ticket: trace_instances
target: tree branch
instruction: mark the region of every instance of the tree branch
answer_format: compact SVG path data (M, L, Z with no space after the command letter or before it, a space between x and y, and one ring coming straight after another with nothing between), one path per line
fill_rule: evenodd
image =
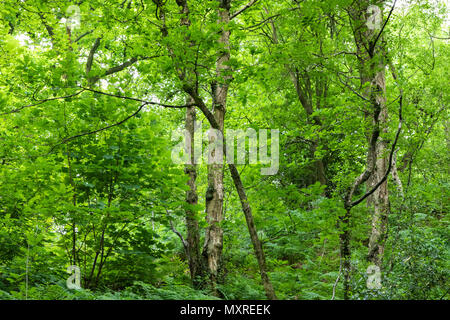
M82 133L66 138L61 141L57 144L52 147L48 153L49 154L58 146L66 143L77 138L79 138L88 135L94 134L111 128L122 124L138 114L143 108L143 107L147 105L147 103L143 103L134 113L128 116L120 121L115 123L95 130Z
M340 82L349 89L356 95L360 98L367 102L370 102L370 100L365 97L357 92L357 91L352 88L348 83L343 81L337 73L336 75L339 81Z
M395 0L393 5L384 24L383 25L375 40L371 45L370 43L369 52L370 56L373 56L373 54L376 44L379 39L381 35L384 30L384 29L388 22L395 7L397 0Z
M142 99L130 97L118 95L104 92L89 88L83 87L79 87L84 90L103 95L122 99L135 101L143 103L150 105L156 105L161 106L165 108L173 108L180 109L195 106L195 104L177 105L172 105L160 103L156 102L148 101Z
M89 30L91 31L88 31L84 33L77 37L77 39L73 42L75 43L79 41L84 37L89 34L93 32L93 30Z
M88 77L88 81L91 86L97 82L101 77L103 77L119 72L132 65L138 61L145 60L147 60L155 58L160 57L160 55L153 55L155 56L143 57L134 57L127 61L119 65L110 68L104 72L101 76L97 76L89 78Z
M208 120L212 128L213 128L220 131L220 127L211 111L208 108L203 101L194 88L186 84L183 85L183 90L187 93L192 97L194 101L196 106L200 109Z
M251 0L250 2L245 5L240 9L238 10L230 16L230 20L231 20L237 16L242 13L249 8L259 0Z
M36 106L42 104L46 102L51 101L68 98L70 98L78 95L85 91L84 87L83 89L73 94L65 96L50 98L46 98L48 99L41 100L36 103L31 104L23 106L22 106L11 111L0 114L0 116L6 115L9 114L16 113L26 108Z
M94 55L98 48L100 44L100 39L102 38L96 38L96 39L89 53L88 59L86 65L86 75L88 75L91 70L93 62L93 59Z
M171 229L180 239L186 252L188 252L188 245L187 241L186 241L181 233L174 227L173 222L171 219L171 218L170 214L168 210L164 205L164 208L166 212L167 216L169 216L169 221Z

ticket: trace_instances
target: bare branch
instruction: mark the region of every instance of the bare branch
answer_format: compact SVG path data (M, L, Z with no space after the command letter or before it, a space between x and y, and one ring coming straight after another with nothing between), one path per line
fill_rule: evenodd
M84 33L77 37L77 39L73 42L75 43L79 41L84 37L89 34L93 32L93 30L89 30L91 31L88 31Z
M64 144L72 140L88 135L94 134L111 128L122 124L138 114L143 108L143 107L147 105L147 103L143 103L134 113L119 121L111 125L106 126L95 130L82 133L66 138L59 142L58 144L54 145L48 153L50 154L57 146Z
M395 0L391 9L386 20L376 38L374 42L370 44L369 51L370 56L372 56L376 46L376 44L384 30L384 29L388 22L395 7L397 0Z
M46 102L63 99L70 98L76 96L85 91L84 87L83 89L73 94L65 96L49 98L41 100L35 103L23 106L22 106L11 111L0 114L0 116L6 115L9 114L16 113L26 108L36 106L42 104Z
M399 102L399 122L397 132L393 143L391 149L389 156L389 162L388 167L384 175L376 185L369 191L365 193L362 197L355 201L350 203L350 207L354 207L360 203L365 199L376 191L380 185L385 182L391 170L393 161L393 155L395 151L396 146L401 131L403 118L402 119L402 114L403 94L402 90L400 87L401 94ZM347 200L351 201L351 198Z
M360 203L369 196L375 192L378 188L387 178L391 170L393 163L393 158L397 142L401 131L403 119L402 115L403 101L403 89L399 84L399 89L400 93L399 98L399 112L398 110L399 122L398 127L395 138L390 151L388 167L383 177L378 181L372 189L365 193L362 197L355 201L351 201L353 194L357 187L368 179L371 175L373 171L375 165L376 159L375 157L372 159L370 168L367 168L364 173L359 176L347 194L345 200L345 208L352 208ZM379 128L376 127L373 132L370 144L371 148L374 148L379 135ZM389 63L392 75L395 81L399 80L398 79L395 69L392 63Z
M155 58L160 57L160 55L153 55L155 56L143 57L134 57L127 61L119 65L110 68L104 72L101 76L97 76L90 78L88 78L89 84L92 85L96 83L100 78L106 76L116 73L125 69L132 65L138 61L145 60L147 60Z
M392 166L392 160L394 151L401 131L402 125L402 120L400 120L398 127L398 129L396 135L389 157L389 164L385 174L381 180L368 192L365 194L359 199L351 203L351 207L353 207L357 205L363 201L365 199L376 191L381 184L385 182L391 170Z
M230 20L234 18L240 14L242 13L249 8L259 0L251 0L250 2L245 5L240 9L238 10L230 16Z
M370 100L365 97L357 92L357 91L352 88L348 83L343 81L338 74L336 74L339 81L340 82L349 89L356 95L360 98L367 102L370 102Z
M430 35L431 37L435 39L446 40L450 40L450 37L439 37L432 35Z
M113 67L107 70L104 74L104 76L110 75L118 72L132 65L139 60L137 57L134 57L129 60L125 62L120 65Z
M143 99L136 98L124 96L108 93L85 87L80 87L84 90L103 95L122 99L135 101L143 103L150 105L156 105L161 106L165 108L175 108L180 109L195 106L195 104L177 105L172 105L155 102L143 100Z
M184 85L183 86L183 90L187 93L192 97L194 101L196 106L198 106L208 120L212 128L221 131L219 126L214 116L208 108L202 99L198 94L194 88L186 84Z
M170 214L167 208L164 205L164 208L166 212L167 216L169 216L169 221L171 229L180 239L186 252L187 252L188 248L188 244L187 242L179 231L174 227L173 222L171 218Z

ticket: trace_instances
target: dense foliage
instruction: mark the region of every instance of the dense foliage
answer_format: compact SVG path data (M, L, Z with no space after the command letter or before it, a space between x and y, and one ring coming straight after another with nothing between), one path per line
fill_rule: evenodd
M449 299L450 281L449 169L450 125L448 118L450 53L448 9L443 1L317 0L212 0L149 0L27 1L4 0L0 4L0 299L260 299L271 298L286 299ZM204 132L217 126L226 135L228 129L280 129L279 170L273 175L261 175L262 164L236 164L237 174L231 167L201 163L195 166L174 163L172 149L180 142L172 139L173 133L185 126L192 115ZM381 21L375 32L357 18L370 16L369 5L380 7ZM77 265L81 272L81 289L67 288L67 266ZM367 285L371 264L381 269L381 286L374 288ZM360 203L351 203L369 193L386 171L388 178ZM357 179L365 170L372 175L358 184Z

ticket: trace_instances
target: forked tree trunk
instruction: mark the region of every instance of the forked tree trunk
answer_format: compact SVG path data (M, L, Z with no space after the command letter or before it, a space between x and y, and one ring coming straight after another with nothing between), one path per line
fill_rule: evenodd
M235 165L229 162L228 166L236 189L238 193L247 224L253 246L258 263L263 284L265 289L266 295L268 298L273 300L277 299L275 292L268 276L264 253L262 247L262 245L258 237L251 208L239 173ZM219 127L212 113L208 109L204 102L191 86L185 85L184 88L185 92L190 94L193 97L196 104L201 110L208 120L212 128L218 129ZM224 155L226 155L226 147L224 142Z
M223 232L219 223L223 220L223 156L227 153L224 141L222 156L215 156L217 164L208 166L208 190L206 194L206 202L207 220L209 225L205 235L205 244L203 254L207 263L206 267L210 275L210 283L215 294L219 295L215 287L221 260L223 241ZM190 95L196 105L206 117L212 128L218 130L223 134L227 95L231 79L230 68L227 64L230 57L229 45L230 31L222 28L219 44L223 47L219 52L216 64L216 81L212 83L213 95L213 113L209 110L191 81L186 81L185 75L181 70L177 70L181 81L185 82L183 86L184 91ZM241 202L243 210L258 263L263 284L266 292L266 296L270 299L277 299L268 275L262 245L258 237L251 209L238 171L234 164L228 164L230 172ZM230 0L219 0L219 23L226 24L230 21ZM188 13L187 2L183 0L177 0L177 4L183 9L183 13ZM154 0L160 9L160 17L164 22L164 12L162 8L163 4ZM167 33L166 28L162 28L163 35Z

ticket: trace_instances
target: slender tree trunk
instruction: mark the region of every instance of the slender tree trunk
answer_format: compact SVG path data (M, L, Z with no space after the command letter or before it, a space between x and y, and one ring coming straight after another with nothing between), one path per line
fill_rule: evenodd
M372 128L368 137L368 147L366 169L355 181L346 194L344 203L346 214L340 217L340 251L344 269L344 299L349 299L351 292L351 260L350 241L351 231L350 227L351 209L370 195L374 198L375 209L372 219L372 227L369 245L369 253L368 260L380 266L384 246L383 242L386 233L387 217L389 206L387 189L386 174L388 166L384 153L388 142L379 139L381 131L386 132L387 110L385 96L385 66L384 47L379 42L384 26L369 27L367 23L369 16L369 6L374 5L382 6L384 1L360 0L352 3L349 11L357 52L361 82L361 88L366 88L363 94L367 109L365 113L366 118L372 114ZM353 203L352 197L359 186L366 182L369 192ZM393 147L394 147L401 129L401 121L399 127ZM382 7L378 7L380 16L382 12ZM372 192L376 186L375 192Z
M295 68L294 72L288 65L291 80L295 88L297 95L299 101L303 107L306 113L307 119L308 124L312 125L316 125L322 127L321 119L317 116L313 116L314 108L313 110L312 91L311 84L308 79L303 85L304 89L300 83L300 75ZM323 159L317 159L314 161L315 181L319 182L323 185L327 185L327 180L325 170L325 164ZM311 155L314 159L315 153L320 143L317 137L310 147ZM321 98L318 94L317 99ZM309 79L308 75L304 76Z
M371 234L369 240L369 247L368 260L381 268L382 259L384 251L384 244L387 233L387 225L390 208L388 186L388 179L374 192L372 200L374 207L372 218ZM388 114L385 95L386 90L385 81L385 65L382 48L379 48L380 52L377 58L381 60L375 68L377 68L371 81L376 91L371 94L376 96L371 100L375 100L378 105L380 112L377 120L374 120L374 125L380 125L382 133L387 133L387 129ZM375 170L368 182L368 188L371 189L384 175L388 167L387 148L387 141L380 137L377 142L374 156L376 160Z
M304 78L308 80L304 82L303 90L300 80L300 75L297 69L289 64L285 64L286 69L287 69L292 83L296 91L297 97L304 109L307 115L307 123L322 126L320 118L317 116L312 116L313 112L312 91L311 85L308 74L305 74ZM323 185L327 184L326 172L325 171L326 165L323 159L316 159L314 162L314 182L317 181ZM320 109L320 99L325 98L327 90L326 79L321 79L316 82L316 90L317 102L316 107ZM279 44L278 33L274 21L271 19L272 39L274 44ZM320 142L316 138L310 148L311 156L315 158L315 154ZM268 8L264 8L265 12L269 14Z
M314 161L315 173L315 181L319 181L321 185L327 185L327 180L325 170L325 164L323 160L324 159L317 159ZM317 149L319 144L318 140L315 140L310 149L312 157L315 157L315 153Z
M382 16L384 1L368 0L359 0L354 6L351 11L354 29L354 35L359 63L361 82L361 87L367 86L364 96L369 101L373 117L373 126L378 128L380 132L387 133L387 126L388 114L385 95L386 88L385 81L385 74L386 60L383 40L381 37L382 23L376 27L369 28L367 24L369 16L375 14L367 11L370 5L378 6L380 10L380 15ZM368 260L377 266L381 266L382 259L387 228L387 219L390 209L387 179L373 194L369 199L374 206L374 210L372 215L371 230L369 241L369 246ZM387 142L382 137L376 140L375 148L369 148L367 162L368 167L372 166L374 160L375 162L374 169L367 181L367 188L370 189L384 176L388 165L388 160L386 156ZM372 137L368 137L369 143Z
M206 192L206 217L208 225L206 230L203 250L203 254L208 270L211 288L215 291L216 284L218 280L218 274L222 259L223 237L223 231L220 225L223 220L223 204L224 194L223 179L224 177L223 164L208 164L208 188Z
M198 221L196 215L196 211L192 208L198 204L198 198L196 186L197 169L195 163L195 155L193 151L195 131L195 124L196 114L195 107L190 107L186 109L185 129L191 138L186 140L190 144L186 146L188 150L187 154L191 154L190 163L185 165L185 173L188 175L189 179L187 183L189 189L186 193L186 201L189 207L186 211L185 215L187 234L186 242L187 242L186 252L188 261L192 283L195 288L201 288L203 272L202 261L200 253L200 241ZM188 96L186 103L189 104L193 103L192 97Z
M348 300L350 295L350 285L351 263L350 238L351 235L349 222L350 220L350 214L351 208L346 208L346 212L344 216L341 217L340 222L340 227L341 231L340 236L340 252L342 261L344 285L344 300Z
M67 154L69 177L69 182L73 190L72 203L75 208L76 206L76 187L74 182L73 179L72 167L71 162L71 149L67 147ZM72 217L72 265L76 265L77 264L77 260L76 243L77 242L76 221L75 217ZM75 212L71 213L75 216Z
M223 219L223 211L224 189L223 181L224 177L223 157L223 153L219 154L210 154L208 166L208 188L206 194L206 209L208 226L206 230L204 248L203 252L208 269L212 289L215 293L215 289L222 258L223 238L223 231L220 225ZM229 45L230 31L224 28L221 32L219 44L222 49L219 52L216 64L216 75L217 79L211 84L213 96L213 114L218 127L216 129L223 133L228 90L231 78L229 74L230 67L227 64L230 58ZM219 17L218 23L225 25L229 23L230 17L230 0L221 0L218 13ZM218 137L211 135L209 137L209 144L214 145ZM214 159L216 163L211 163L210 159ZM215 148L212 153L216 152Z
M188 206L185 213L185 221L187 233L185 242L181 237L185 250L189 266L191 279L193 286L198 289L203 288L203 277L205 273L205 269L200 250L200 240L199 227L195 207L198 203L198 197L196 185L197 171L194 148L195 144L195 131L196 111L195 106L186 108L185 129L190 138L186 140L186 154L190 155L189 161L185 166L185 172L189 179L187 183L189 188L186 192L186 202ZM176 2L180 9L181 18L180 19L180 25L187 28L191 25L189 8L187 0L177 0ZM185 68L179 71L183 78L187 78L192 79L194 75L192 71ZM190 95L186 95L186 104L190 105L194 103L193 99ZM163 22L165 23L164 12L162 9L161 13ZM157 1L159 7L163 5ZM167 31L163 31L165 37ZM190 46L195 45L191 41ZM194 91L198 92L197 87ZM189 41L189 37L185 40Z
M266 262L263 249L262 244L258 237L257 232L252 213L251 208L249 205L245 190L236 167L232 164L229 164L229 169L240 199L243 210L250 235L259 267L262 281L266 294L267 298L272 300L276 300L277 298L273 287L268 276Z

